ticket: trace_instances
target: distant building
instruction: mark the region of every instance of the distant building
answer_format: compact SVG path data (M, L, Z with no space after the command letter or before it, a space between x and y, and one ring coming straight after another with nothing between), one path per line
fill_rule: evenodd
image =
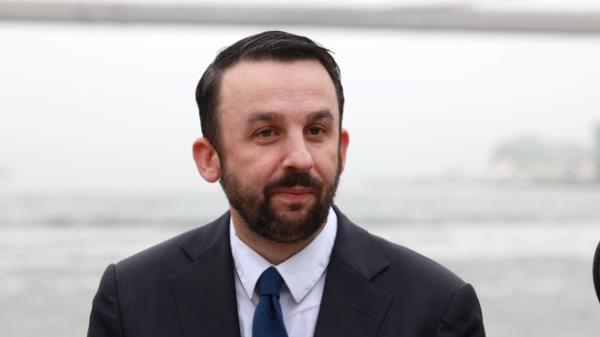
M577 182L584 183L600 181L600 124L594 132L594 143L591 149L571 144L551 143L533 135L519 137L498 145L494 151L490 171L491 177L499 179L548 182Z

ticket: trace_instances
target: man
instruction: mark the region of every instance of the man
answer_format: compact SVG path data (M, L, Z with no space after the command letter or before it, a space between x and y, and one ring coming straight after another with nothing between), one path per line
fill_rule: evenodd
M600 301L600 242L599 242L596 249L594 256L593 263L593 278L594 286L598 300Z
M173 336L197 337L235 336L248 337L403 336L410 337L485 336L480 307L472 287L438 264L416 253L372 235L352 223L332 203L346 157L350 134L341 127L344 99L338 66L327 50L307 38L282 32L265 32L244 39L220 52L200 80L196 94L204 137L194 141L193 154L200 175L209 182L220 182L229 201L230 210L214 222L174 238L108 267L93 302L88 336L126 336L130 337Z

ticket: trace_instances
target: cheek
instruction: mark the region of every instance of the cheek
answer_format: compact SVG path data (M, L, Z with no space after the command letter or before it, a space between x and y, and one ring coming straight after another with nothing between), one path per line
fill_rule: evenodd
M336 150L324 152L325 151L318 151L313 153L313 159L318 170L320 174L324 177L328 179L332 179L336 175L338 163L338 153L337 148Z
M282 161L281 155L276 151L256 151L248 150L250 151L245 151L238 156L236 162L237 167L232 168L244 175L246 181L260 186L277 177L278 168Z

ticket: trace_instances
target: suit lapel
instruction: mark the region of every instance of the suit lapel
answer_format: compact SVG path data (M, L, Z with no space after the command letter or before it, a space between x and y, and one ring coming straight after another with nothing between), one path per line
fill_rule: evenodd
M338 209L334 207L338 217L338 230L327 273L326 280L314 337L344 336L349 337L375 337L392 301L392 297L375 286L371 281L390 264L387 260L372 243L372 239L368 233L350 222ZM198 234L183 245L182 250L191 260L189 267L181 273L173 276L171 282L183 331L184 337L199 337L203 336L220 337L240 337L234 277L234 270L229 241L229 214L227 213L212 223L204 226Z
M325 285L315 332L315 337L341 336L349 337L368 336L376 336L379 328L392 302L392 297L375 286L371 281L390 264L377 248L373 246L372 239L368 233L351 223L339 210L335 208L338 218L338 230L327 273Z
M183 331L184 337L199 337L204 336L225 337L240 336L233 268L233 263L229 241L229 216L226 214L214 222L203 227L201 232L182 246L182 250L192 261L189 267L183 272L170 278Z

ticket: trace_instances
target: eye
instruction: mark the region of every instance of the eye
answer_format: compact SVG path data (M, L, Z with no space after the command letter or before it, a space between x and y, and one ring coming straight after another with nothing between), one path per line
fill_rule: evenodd
M325 128L324 128L320 126L311 126L307 128L307 133L310 135L315 136L323 134L326 132Z
M275 130L271 128L264 128L255 133L256 136L262 138L267 138L272 137L276 135Z

